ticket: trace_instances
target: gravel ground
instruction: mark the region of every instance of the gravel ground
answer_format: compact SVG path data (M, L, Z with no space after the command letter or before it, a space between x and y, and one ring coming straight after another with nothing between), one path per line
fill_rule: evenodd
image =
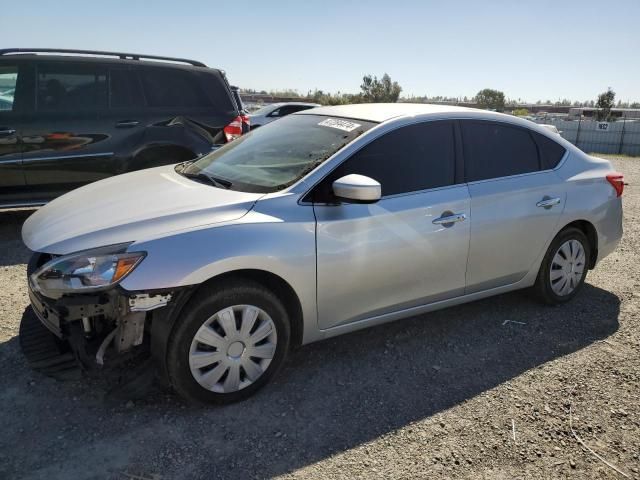
M18 238L21 225L30 212L3 213L0 228L0 426L0 478L90 479L259 478L459 478L488 479L625 478L584 448L572 434L571 425L583 442L630 478L640 479L640 327L637 320L640 307L640 159L615 159L630 185L625 190L625 235L619 249L589 274L583 292L570 305L543 308L522 291L351 334L302 348L294 353L275 382L249 401L227 407L200 409L184 406L172 393L158 392L141 401L114 404L103 399L107 386L99 380L57 382L29 370L16 340L19 322L28 303L25 284L25 263L29 255Z

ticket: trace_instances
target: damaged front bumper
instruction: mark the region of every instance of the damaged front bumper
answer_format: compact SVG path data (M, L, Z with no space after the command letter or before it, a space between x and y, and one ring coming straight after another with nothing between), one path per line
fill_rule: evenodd
M118 286L100 292L69 294L56 299L46 297L32 284L31 275L35 265L43 263L35 257L28 268L29 297L33 311L42 324L61 341L67 344L84 369L93 369L102 367L107 363L118 364L123 360L139 354L150 353L150 336L154 320L161 321L163 315L153 315L158 309L173 310L164 308L174 304L188 289L180 289L152 292L129 292Z

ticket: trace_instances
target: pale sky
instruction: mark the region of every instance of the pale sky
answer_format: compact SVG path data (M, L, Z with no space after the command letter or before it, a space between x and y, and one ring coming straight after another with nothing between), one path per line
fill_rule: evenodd
M593 100L610 85L617 94L616 100L640 101L640 0L510 0L451 0L287 1L273 0L209 1L192 0L118 1L33 0L12 3L3 8L0 23L0 47L48 47L111 50L193 58L227 71L230 82L246 89L297 89L301 94L316 88L332 92L358 92L363 74L381 75L386 72L403 87L403 95L473 96L482 88L502 89L509 98L531 101L551 99Z

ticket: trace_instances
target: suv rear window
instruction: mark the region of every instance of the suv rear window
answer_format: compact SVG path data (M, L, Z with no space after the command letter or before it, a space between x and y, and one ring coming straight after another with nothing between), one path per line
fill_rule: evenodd
M197 76L187 71L177 69L159 68L157 69L145 69L140 71L140 74L146 97L148 106L153 107L210 107L212 103L205 93Z
M95 110L107 107L108 99L106 83L107 74L105 69L99 66L91 65L75 65L66 63L58 65L38 65L37 84L37 111L69 112Z

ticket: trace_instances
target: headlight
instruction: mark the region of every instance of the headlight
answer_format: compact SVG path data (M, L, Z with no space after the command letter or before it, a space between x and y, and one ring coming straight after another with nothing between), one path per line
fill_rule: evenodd
M119 245L58 257L47 263L31 275L31 282L33 287L47 297L57 298L66 293L78 293L101 290L113 286L129 274L142 260L145 256L145 252L123 252L127 245Z

